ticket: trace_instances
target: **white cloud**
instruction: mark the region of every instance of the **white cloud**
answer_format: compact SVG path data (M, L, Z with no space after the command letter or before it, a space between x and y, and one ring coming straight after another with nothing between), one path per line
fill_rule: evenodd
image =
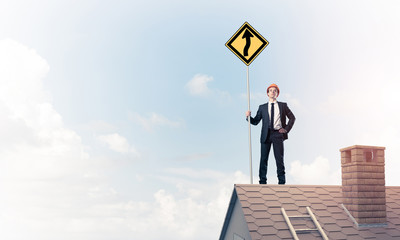
M298 184L321 185L341 185L341 169L332 169L331 164L330 166L329 160L323 157L319 156L310 164L304 164L299 161L295 161L290 164L289 174L294 178L294 182Z
M318 108L324 113L336 116L344 116L351 121L356 123L364 127L363 123L369 125L373 122L377 122L377 124L381 124L389 122L392 124L400 119L400 111L393 111L400 103L397 91L400 87L399 77L400 71L396 68L384 68L387 66L380 66L368 61L362 69L354 69L348 75L344 84L339 82L336 88L332 89L332 93L325 98ZM360 121L361 118L366 121Z
M103 135L97 137L97 139L106 144L112 150L119 153L127 154L132 153L130 154L138 155L138 153L136 149L130 144L126 138L116 133L113 134Z
M207 83L213 81L213 77L212 77L205 75L197 74L186 84L186 88L189 92L191 95L198 96L205 96L210 95L212 91L210 90Z
M118 128L115 126L107 122L100 120L94 120L96 121L92 121L87 124L81 125L80 128L87 130L91 132L97 133L101 133L116 132Z
M85 162L78 159L88 159L88 154L84 152L80 137L75 132L64 127L62 118L54 109L49 101L49 97L42 87L43 78L49 70L47 62L34 51L12 40L1 40L0 45L0 121L3 134L0 138L1 145L0 149L1 163L1 176L6 176L12 178L16 176L30 178L45 178L63 175L71 173L73 165L80 166Z
M151 132L152 130L153 132L156 127L162 126L166 126L172 128L179 128L184 126L185 125L183 120L179 120L175 121L171 120L164 116L153 112L147 117L145 117L137 113L130 113L129 116L130 119L137 122L146 130Z
M152 199L148 201L133 201L118 199L114 191L105 186L91 190L90 194L84 196L81 200L81 207L77 208L76 204L73 209L66 207L63 211L73 211L64 216L66 221L59 221L60 216L52 215L55 220L47 226L41 223L41 232L28 239L33 239L37 236L43 236L50 231L49 236L56 236L51 229L60 230L57 234L64 233L57 239L69 239L75 235L75 239L97 239L155 239L177 240L191 239L195 240L215 238L219 236L232 192L234 183L247 183L248 177L239 171L227 174L210 170L186 169L170 169L156 178L176 186L177 192L160 189L154 192ZM193 178L187 174L197 172L197 176ZM205 177L207 181L202 181L199 177L201 175ZM36 239L53 239L49 237ZM44 211L45 215L50 211ZM80 211L77 218L76 213Z
M400 158L400 150L397 145L400 141L400 131L398 125L400 118L400 111L396 110L400 107L400 99L398 96L398 90L400 86L399 78L400 72L397 68L391 68L387 70L375 67L369 67L370 71L354 71L353 75L348 77L352 79L328 96L320 106L321 113L325 114L324 118L329 118L325 125L340 126L340 131L350 136L350 139L340 139L341 142L345 141L349 142L353 145L358 144L358 145L381 146L386 147L386 181L388 185L399 185L400 163L396 160ZM342 137L338 134L331 137Z
M186 90L193 96L206 97L210 97L221 103L219 104L229 102L231 101L231 97L229 93L225 91L222 91L218 89L211 89L208 87L208 83L214 81L213 77L207 75L201 74L196 74L185 86Z
M0 41L0 132L0 187L2 194L0 201L0 239L70 239L79 231L75 230L74 224L86 216L86 208L98 195L103 201L114 196L112 189L106 184L100 184L99 176L96 172L99 166L105 165L103 161L94 162L85 151L80 136L75 132L65 127L61 115L56 111L51 103L49 95L43 89L43 80L49 70L49 64L33 50L15 41L9 39Z
M153 202L145 204L135 203L130 203L136 208L132 208L126 214L136 216L141 216L140 220L135 218L131 218L132 223L131 226L135 226L135 236L150 239L204 239L212 239L219 236L232 192L234 183L247 183L248 179L244 174L239 171L229 174L209 170L187 169L169 169L166 171L167 175L162 176L161 180L175 185L179 191L178 193L172 193L165 190L161 189L155 193ZM198 181L200 176L206 177L206 181ZM151 231L156 226L159 231ZM193 172L196 176L192 177Z
M45 60L32 50L12 40L0 41L0 88L3 94L0 98L0 126L2 133L0 137L0 187L2 194L0 201L0 239L21 240L30 239L34 240L67 239L87 240L126 239L214 239L220 232L234 183L246 182L245 177L241 172L226 174L208 170L180 169L168 169L159 180L176 186L177 193L161 189L156 190L151 202L133 201L120 197L118 192L112 188L101 173L106 166L102 159L94 159L85 152L80 136L65 126L60 115L53 107L47 95L40 86L49 68ZM127 139L115 133L98 137L112 149L119 152L135 152L134 148L128 143ZM23 88L31 82L38 84L31 88ZM6 74L4 69L14 69ZM161 124L155 117L153 122Z

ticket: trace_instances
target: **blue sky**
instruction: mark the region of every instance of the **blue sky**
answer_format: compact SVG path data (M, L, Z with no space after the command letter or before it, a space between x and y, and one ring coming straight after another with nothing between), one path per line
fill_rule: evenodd
M246 20L271 43L250 66L251 110L255 113L259 105L266 101L266 87L274 82L282 89L278 100L287 102L297 119L285 145L285 156L288 184L340 184L340 148L358 144L386 147L386 184L399 186L399 165L400 119L398 90L400 86L399 5L396 1L246 1L111 1L0 1L0 144L0 187L3 193L0 202L1 239L161 239L214 239L219 235L234 183L249 183L247 123L244 114L247 109L246 86L246 66L223 45ZM260 126L252 127L253 174L257 183ZM268 173L269 183L277 183L273 158Z

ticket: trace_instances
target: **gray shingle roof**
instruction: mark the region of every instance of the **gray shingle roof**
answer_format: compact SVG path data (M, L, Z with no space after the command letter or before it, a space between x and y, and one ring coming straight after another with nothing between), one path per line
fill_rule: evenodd
M400 239L400 187L386 187L386 197L387 225L378 227L357 227L342 206L342 186L296 185L264 185L236 184L234 188L232 199L239 200L249 229L252 240L265 239L294 239L281 212L281 207L284 208L289 216L296 215L303 215L307 214L306 207L310 207L329 239L357 240L366 239ZM314 224L311 220L303 219L291 219L294 228L314 228ZM309 233L298 233L299 238L309 240L318 239L322 239L318 232L311 232ZM225 219L224 228L229 221L229 213Z

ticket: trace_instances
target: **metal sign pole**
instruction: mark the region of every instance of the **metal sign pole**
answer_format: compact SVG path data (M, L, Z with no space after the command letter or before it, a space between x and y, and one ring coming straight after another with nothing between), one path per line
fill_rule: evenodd
M264 49L269 43L265 38L252 27L250 25L248 22L245 22L228 41L225 45L230 50L240 59L247 65L247 87L248 107L248 111L250 111L250 101L249 78L249 66L252 62ZM250 176L250 183L253 184L252 165L252 158L251 135L251 129L250 116L247 118L249 127L249 154Z
M248 116L248 124L249 142L249 155L250 179L250 183L253 184L252 167L252 154L251 137L251 129L250 116ZM250 98L249 81L249 66L247 66L247 89L248 107L248 111L250 111Z

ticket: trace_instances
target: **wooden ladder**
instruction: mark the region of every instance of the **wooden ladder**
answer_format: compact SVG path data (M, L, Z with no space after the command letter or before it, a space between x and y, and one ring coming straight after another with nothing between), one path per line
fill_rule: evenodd
M286 222L287 223L292 234L294 238L294 240L299 240L298 235L297 237L297 232L302 233L313 231L318 231L321 235L324 240L329 240L327 236L320 225L315 216L312 212L309 207L306 207L308 214L309 215L300 215L288 216L285 210L282 206L281 210ZM316 227L315 229L294 229L294 228L290 220L290 218L311 218L313 222Z

